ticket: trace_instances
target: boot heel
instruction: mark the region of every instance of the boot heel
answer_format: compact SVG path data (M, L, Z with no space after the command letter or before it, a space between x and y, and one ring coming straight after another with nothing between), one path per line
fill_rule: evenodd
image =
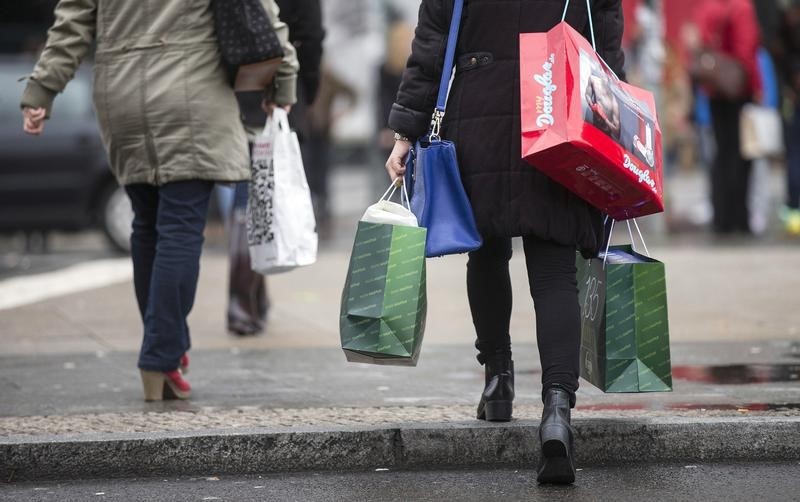
M569 432L566 427L558 425L551 425L543 428L541 432L541 449L542 457L538 472L537 480L541 483L569 484L575 481L575 468L569 447L570 441Z
M574 482L576 471L574 463L574 430L570 423L570 404L569 395L566 391L552 387L544 393L544 405L542 417L538 433L541 446L541 456L537 478L538 483L570 484Z
M163 401L164 389L166 381L166 377L163 372L140 370L141 377L143 385L145 401Z
M571 442L570 435L570 430L565 426L561 424L552 424L541 427L540 436L543 447L546 443L560 443L566 451L566 445Z
M497 400L495 401L487 401L485 407L485 418L487 421L504 422L511 421L513 402L509 400Z
M559 458L567 458L568 454L566 445L561 441L557 439L551 439L544 442L542 446L542 453L544 457L548 459Z

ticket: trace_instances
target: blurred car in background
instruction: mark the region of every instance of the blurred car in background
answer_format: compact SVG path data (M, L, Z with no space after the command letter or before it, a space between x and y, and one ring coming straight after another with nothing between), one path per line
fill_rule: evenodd
M31 59L0 58L0 233L20 232L75 231L99 227L104 232L112 246L119 251L128 252L133 213L125 191L119 186L110 171L92 107L90 72L81 68L62 94L56 98L51 119L47 121L43 134L37 137L23 133L19 101L25 84L19 78L29 74L35 63Z

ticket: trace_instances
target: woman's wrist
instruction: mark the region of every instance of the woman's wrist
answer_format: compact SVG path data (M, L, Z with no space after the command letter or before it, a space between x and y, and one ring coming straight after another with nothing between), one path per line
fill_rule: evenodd
M404 142L411 144L412 142L410 138L400 133L396 132L394 132L394 137L395 141L399 141Z

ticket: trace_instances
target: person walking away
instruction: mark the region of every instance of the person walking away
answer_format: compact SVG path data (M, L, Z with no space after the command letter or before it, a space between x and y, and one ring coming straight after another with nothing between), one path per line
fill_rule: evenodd
M786 205L782 210L781 215L786 233L793 237L800 237L800 0L789 0L783 11L781 30L780 54L778 61L785 84L788 116L787 125L787 194Z
M222 67L209 0L163 0L144 9L138 2L123 0L62 0L55 6L55 21L21 99L24 131L31 134L41 134L52 111L54 97L64 89L92 44L96 44L93 96L101 133L113 173L129 194L135 215L131 243L136 297L143 324L143 341L138 360L146 400L190 397L191 388L179 368L189 363L186 354L191 345L187 318L194 301L209 197L215 182L235 182L249 179L247 140L239 116L237 102Z
M303 118L307 121L301 146L320 240L329 241L333 236L329 190L332 161L332 130L336 122L340 117L354 108L359 99L355 90L337 76L323 59L321 66L319 86L313 103L307 107Z
M521 159L519 33L548 31L560 22L565 3L548 0L470 0L465 6L456 52L456 70L442 127L442 137L455 142L462 179L484 242L481 248L469 254L466 273L468 299L477 337L478 361L485 367L485 384L476 413L479 420L510 421L514 394L514 370L509 329L512 303L509 263L512 253L511 238L521 236L536 316L536 333L542 369L542 397L544 405L538 437L544 446L537 479L541 482L566 483L574 482L574 432L570 422L571 409L575 406L579 375L580 315L576 277L576 248L585 256L597 256L604 237L601 213ZM453 0L423 0L411 53L389 119L389 127L396 132L396 142L385 166L393 180L405 174L404 162L414 140L426 134L434 108L453 6ZM623 26L621 0L596 0L590 3L598 51L613 71L623 78L624 55L621 49ZM567 12L566 21L589 39L589 19L585 2L572 2Z
M322 7L319 0L277 0L281 10L281 17L289 26L290 41L295 47L300 65L298 76L298 102L292 109L289 117L290 123L297 133L307 179L311 193L317 227L317 232L321 239L327 239L331 233L331 224L328 198L327 159L320 159L318 149L314 147L313 133L310 122L310 108L315 101L320 87L321 77L321 65L325 32L322 22Z
M303 142L308 133L308 107L312 105L316 98L319 89L321 77L320 69L323 52L323 41L325 37L325 32L322 22L321 4L319 0L277 0L280 11L280 18L289 26L289 40L297 52L297 58L300 66L298 74L297 103L293 106L289 116L290 123L298 135L304 160L310 156ZM309 171L309 161L303 160L307 173L307 178L312 178L314 174Z
M405 66L411 51L411 42L414 36L414 27L405 21L400 12L390 6L387 6L388 23L385 60L378 70L377 114L378 122L382 127L378 133L378 145L383 156L388 158L394 146L394 132L388 126L388 117L396 97L397 90L400 85Z
M269 308L269 299L265 276L252 270L248 245L246 225L246 213L249 181L235 184L232 208L228 216L229 274L227 316L227 331L240 336L255 335L264 330ZM289 109L296 101L297 88L298 60L294 46L290 41L290 27L281 20L278 4L274 0L260 0L283 49L284 56L276 74L274 84L265 97L262 91L236 92L250 150L258 133L265 125L270 104Z
M717 147L715 158L711 171L711 199L713 210L712 228L715 234L721 235L739 233L750 234L748 207L748 188L752 162L745 160L741 154L739 125L741 110L746 103L759 100L761 91L761 81L757 67L757 54L760 44L759 26L751 0L702 0L694 12L694 18L699 36L690 36L687 41L688 49L697 53L707 50L733 58L743 69L746 81L743 94L738 97L728 97L714 89L706 88L709 95L714 135Z

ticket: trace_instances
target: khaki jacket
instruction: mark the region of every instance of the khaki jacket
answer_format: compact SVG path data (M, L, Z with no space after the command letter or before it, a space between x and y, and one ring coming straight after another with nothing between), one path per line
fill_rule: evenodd
M238 181L249 179L249 160L246 135L242 126L235 96L227 82L220 58L209 0L60 0L55 9L56 21L49 31L46 45L31 75L22 100L22 106L47 108L49 116L55 96L67 85L92 43L96 42L93 97L102 137L110 160L111 169L121 184L146 183L155 185L190 179L221 181ZM294 104L297 64L294 48L288 42L288 28L277 19L278 8L273 0L262 0L284 45L286 56L275 80L272 97L279 104Z

